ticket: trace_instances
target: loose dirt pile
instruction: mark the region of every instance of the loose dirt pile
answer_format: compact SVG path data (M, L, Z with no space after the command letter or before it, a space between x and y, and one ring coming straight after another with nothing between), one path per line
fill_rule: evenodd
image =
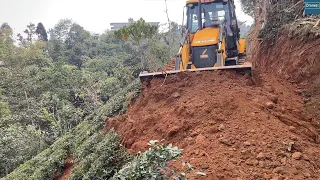
M284 26L274 41L266 41L262 39L258 39L258 30L261 25L257 23L255 29L250 36L250 48L249 59L252 61L256 68L259 68L261 72L274 75L291 83L298 88L299 93L302 97L304 106L308 114L308 121L312 123L316 127L318 132L320 133L320 54L320 28L308 25L301 25L298 20L297 22Z
M320 179L320 147L319 143L320 121L320 50L319 37L313 34L305 27L294 27L288 26L282 29L274 41L268 42L258 38L259 31L263 17L261 14L249 38L250 43L248 59L255 65L254 79L231 72L198 72L182 73L170 76L165 79L153 79L148 87L144 86L141 95L125 115L106 120L105 131L114 127L122 137L125 145L131 152L143 151L147 149L147 141L152 140L162 140L166 143L172 143L185 150L183 160L188 160L198 171L205 172L206 176L193 176L194 179ZM174 60L161 70L167 70L173 68ZM301 32L307 32L303 36Z
M167 143L172 143L183 149L184 153L183 159L188 160L197 170L207 173L205 177L194 176L195 179L268 179L276 178L297 179L320 179L320 148L318 135L313 126L307 122L302 100L297 91L291 84L269 75L255 75L255 80L245 76L230 72L191 72L169 76L165 79L153 79L149 87L144 87L139 98L126 114L112 119L107 119L105 130L115 128L122 137L126 147L134 152L146 150L148 140L163 140Z

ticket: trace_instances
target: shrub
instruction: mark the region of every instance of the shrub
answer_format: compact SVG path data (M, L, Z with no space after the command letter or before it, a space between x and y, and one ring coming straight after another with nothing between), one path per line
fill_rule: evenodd
M151 148L140 155L134 158L134 160L125 165L118 173L113 176L112 180L135 179L135 180L142 179L168 179L173 176L173 177L178 178L177 173L176 175L176 170L170 168L168 164L169 161L174 161L182 156L182 150L178 149L178 147L172 147L172 145L165 146L157 143L157 141L150 141L149 146L150 144Z

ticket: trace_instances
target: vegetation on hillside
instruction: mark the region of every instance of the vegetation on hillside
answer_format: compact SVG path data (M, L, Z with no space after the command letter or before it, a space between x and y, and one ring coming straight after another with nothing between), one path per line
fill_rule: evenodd
M9 24L3 23L0 28L0 73L1 77L0 86L0 176L4 179L54 179L61 176L66 158L72 155L77 163L71 174L70 179L99 179L144 178L159 177L162 170L167 170L166 162L180 157L181 153L180 149L153 144L150 150L134 157L128 154L122 146L120 137L112 130L105 135L101 131L104 117L110 117L125 112L129 96L138 97L140 84L137 78L141 70L154 71L164 66L177 51L180 37L176 30L180 27L176 23L171 23L167 32L159 33L157 27L148 25L142 18L117 32L108 31L102 34L92 34L76 23L69 19L61 19L52 29L46 30L44 24L40 23L36 24L30 23L24 32L15 37ZM242 0L244 11L254 17L254 8L258 2L254 0ZM241 36L246 37L249 27L243 23L239 25L241 32ZM265 31L274 32L273 24L266 25ZM173 176L175 171L168 173ZM278 22L279 16L273 22Z
M68 154L73 153L80 164L74 171L73 177L78 177L77 172L89 178L95 173L101 173L99 168L94 170L93 166L102 167L101 163L92 159L92 153L96 153L97 158L102 162L109 157L100 157L99 152L119 146L119 138L113 133L103 137L100 133L104 116L112 116L124 112L130 94L138 95L139 91L139 83L136 79L141 71L155 69L163 66L175 52L178 45L179 36L172 28L166 33L161 34L153 30L148 38L143 37L139 43L131 39L126 41L118 38L114 33L108 31L102 34L93 34L87 31L83 27L69 19L62 19L53 28L46 31L45 26L39 22L37 26L31 22L24 32L15 37L9 24L3 23L0 30L0 72L1 76L0 89L0 178L12 172L6 179L32 178L37 179L48 178L58 175ZM122 156L125 163L129 158L123 150L115 148L108 156ZM169 35L175 37L168 42L164 41ZM91 140L98 144L91 145ZM88 152L85 147L92 147ZM142 26L147 26L142 20ZM120 162L117 168L122 168ZM116 172L116 168L112 172Z
M304 5L303 1L297 0L298 1L293 1L289 4L271 3L266 3L266 7L265 8L263 26L260 32L259 33L259 37L263 38L267 40L274 40L276 37L281 28L285 25L290 23L303 16L304 12Z

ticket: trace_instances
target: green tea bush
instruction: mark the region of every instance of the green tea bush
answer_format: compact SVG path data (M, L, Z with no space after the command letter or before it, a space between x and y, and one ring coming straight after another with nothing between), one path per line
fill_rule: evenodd
M173 169L173 170L169 167L168 162L176 160L182 156L182 150L178 149L178 147L172 147L171 144L167 146L157 143L157 141L150 141L149 145L151 146L149 150L146 151L140 155L136 157L130 162L123 167L118 173L113 176L112 180L123 180L127 179L134 180L155 180L170 179L172 176L176 179L180 178L182 174L177 174L177 171Z
M112 177L114 173L121 168L124 164L128 162L131 157L127 154L124 148L120 146L120 138L112 131L106 135L102 135L103 117L110 117L125 112L127 100L128 101L130 92L134 92L136 97L139 91L140 84L139 80L136 80L114 96L103 106L98 109L91 115L87 117L86 121L81 123L70 132L60 138L51 146L37 155L37 156L21 165L7 176L2 179L4 180L19 179L52 179L57 176L61 175L64 164L64 161L69 154L74 154L75 161L79 163L72 172L71 179L81 179L85 178L89 179L93 177Z
M114 131L110 131L107 135L103 137L102 141L94 145L92 152L86 155L84 154L78 154L81 155L85 155L80 162L78 166L73 169L70 179L108 179L114 175L121 167L131 159L131 156L126 152L125 148L120 145L120 138ZM90 146L91 142L87 141L87 144L81 147Z

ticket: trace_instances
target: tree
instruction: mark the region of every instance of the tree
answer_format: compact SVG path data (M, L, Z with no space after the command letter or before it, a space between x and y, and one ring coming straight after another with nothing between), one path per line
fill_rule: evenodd
M38 36L38 40L44 41L48 41L48 36L46 30L44 26L41 22L39 22L36 29L36 33Z
M258 0L241 0L241 5L242 9L244 12L245 13L252 17L254 17L254 12L256 5L258 2Z
M14 48L14 41L12 37L13 33L11 28L7 23L3 23L0 29L0 61L4 62L3 63L11 59L13 54Z
M138 91L139 86L137 78L139 74L143 69L142 64L152 58L149 64L160 66L166 61L170 59L175 42L171 37L175 39L174 28L167 34L161 34L157 32L158 27L149 25L141 19L130 26L130 38L125 42L112 31L108 31L102 34L91 34L81 26L68 19L59 21L53 28L49 30L50 38L46 38L44 25L39 23L37 25L29 24L25 33L20 34L22 46L15 46L12 36L12 31L8 24L2 25L0 29L0 59L6 65L0 67L0 88L0 177L4 176L22 163L31 158L65 134L70 132L80 123L84 121L88 122L93 121L97 122L105 112L113 115L124 111L123 107L127 99L127 94L132 91ZM169 45L160 40L162 36L167 36ZM43 171L36 169L38 174ZM130 85L133 81L135 88ZM42 42L47 39L47 42Z
M27 24L27 28L24 32L27 36L27 41L29 42L33 42L34 38L33 36L36 34L36 28L35 24L31 23L28 25Z
M34 42L34 36L36 33L36 28L35 24L30 22L28 26L27 24L27 28L24 32L27 36L25 39L21 33L17 34L18 40L18 42L19 40L21 45L27 45L25 44Z
M3 120L3 119L8 117L11 113L10 109L9 108L7 100L6 100L2 94L1 89L0 90L0 127L2 126Z
M80 43L84 43L84 41L90 37L90 33L87 31L81 26L75 23L73 23L67 35L66 41L64 42L68 45L67 46L68 49L72 49L76 44Z
M73 21L70 19L61 19L54 27L54 28L49 30L51 40L58 40L63 42L67 39L68 35L69 32L73 24Z
M25 45L27 42L25 38L23 37L21 33L18 33L17 36L18 39L17 39L20 43L21 45Z
M122 38L126 40L130 37L137 43L138 43L139 45L141 40L146 38L150 39L156 34L158 30L158 26L154 25L150 25L147 23L141 17L139 20L132 23L128 26L125 26L120 29L117 31L115 33L117 37Z
M9 24L5 22L6 23L4 23L1 25L0 30L8 30L12 31L12 29L9 25Z

